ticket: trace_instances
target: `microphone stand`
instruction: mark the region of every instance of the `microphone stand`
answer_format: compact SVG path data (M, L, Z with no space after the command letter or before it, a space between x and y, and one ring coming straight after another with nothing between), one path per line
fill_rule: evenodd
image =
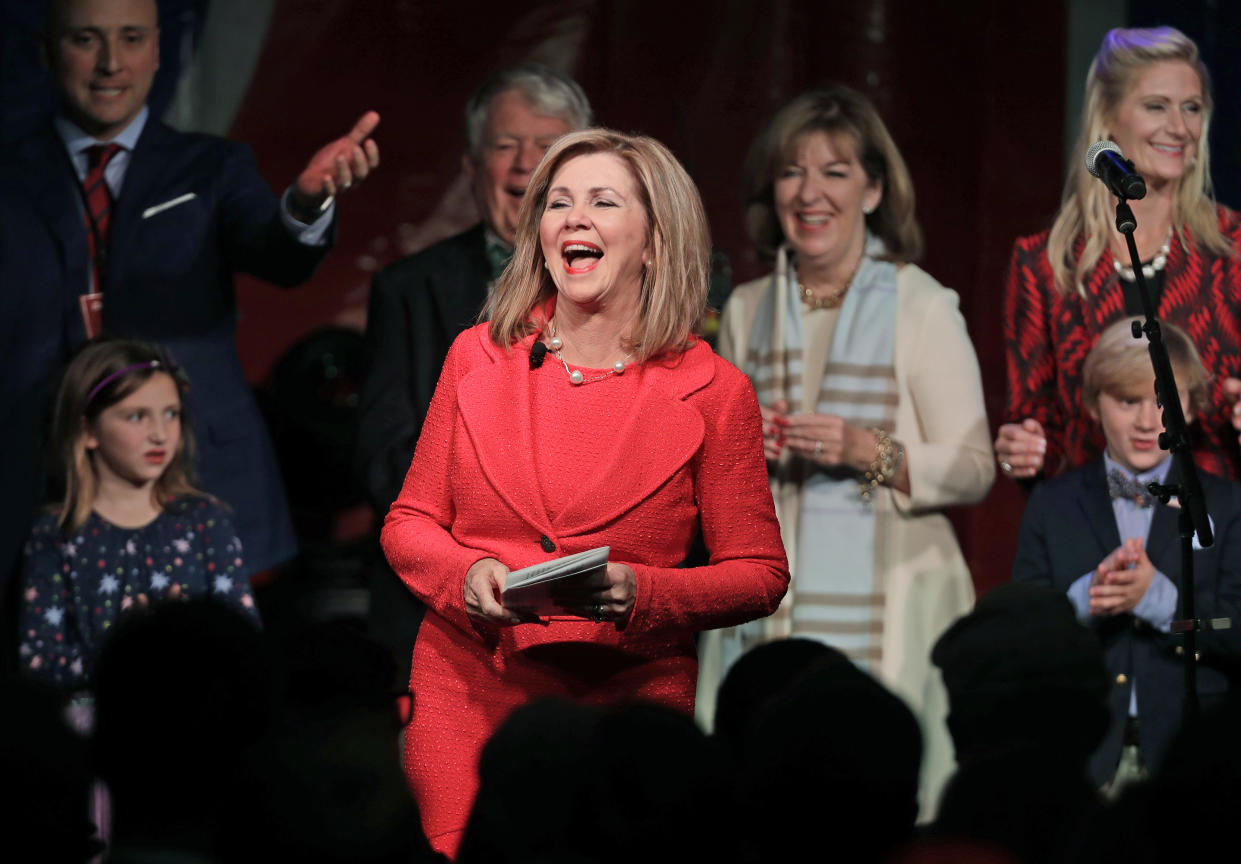
M1203 630L1226 629L1232 623L1226 618L1204 621L1196 618L1193 560L1193 539L1196 532L1201 548L1213 545L1213 536L1201 482L1192 454L1188 424L1184 416L1173 370L1141 264L1134 236L1137 224L1132 210L1124 198L1119 197L1116 208L1116 227L1125 237L1145 316L1145 322L1134 321L1132 327L1135 340L1145 334L1154 371L1157 403L1161 406L1164 430L1159 437L1159 447L1172 453L1175 471L1172 484L1148 484L1149 490L1166 506L1173 495L1179 500L1178 530L1181 542L1182 575L1179 596L1180 618L1171 624L1171 632L1184 634L1185 695L1184 700L1184 720L1190 723L1199 715L1196 671L1198 633Z

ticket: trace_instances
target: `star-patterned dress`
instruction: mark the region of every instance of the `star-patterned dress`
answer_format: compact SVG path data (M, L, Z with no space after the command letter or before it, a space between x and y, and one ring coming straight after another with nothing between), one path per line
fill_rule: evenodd
M92 511L85 523L67 538L57 528L57 515L48 513L37 520L24 551L22 592L19 611L20 665L30 673L71 691L88 686L102 645L120 618L139 605L141 594L152 604L171 598L213 597L234 607L257 624L258 617L242 555L241 543L224 507L211 498L188 495L168 503L161 514L143 528L119 528Z

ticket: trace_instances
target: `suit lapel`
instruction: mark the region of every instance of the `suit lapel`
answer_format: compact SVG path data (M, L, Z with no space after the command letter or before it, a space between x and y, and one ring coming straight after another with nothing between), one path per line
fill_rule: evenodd
M89 289L88 255L84 217L78 182L63 142L50 125L36 135L21 141L23 161L28 170L23 175L32 203L41 218L48 225L50 233L60 250L64 276L62 283L66 301L76 309L76 297ZM85 335L79 314L75 323L70 323L72 342L81 342Z
M525 521L545 533L553 533L536 482L531 418L529 412L528 383L522 379L528 375L528 344L520 343L508 354L492 345L485 331L478 331L478 336L493 361L493 365L484 365L467 374L458 385L458 405L467 433L484 475L503 500ZM503 413L497 411L498 406L505 406Z
M567 533L583 533L601 528L652 495L700 449L705 434L702 416L685 402L686 396L710 382L715 371L708 348L701 346L680 356L674 369L658 363L647 364L639 371L643 378L637 397L626 413L624 425L616 431L604 430L600 432L615 439L604 460L583 475L583 483L561 512L555 524Z
M141 208L169 162L168 144L171 139L170 133L163 125L151 118L147 122L131 156L120 195L114 206L110 231L109 246L110 252L130 248L133 236L141 221ZM123 290L125 285L124 268L129 257L123 254L108 254L108 290Z
M1082 484L1078 496L1078 504L1087 523L1099 544L1102 551L1100 559L1117 548L1121 542L1103 470L1103 462L1101 458L1092 463L1092 469L1082 473Z

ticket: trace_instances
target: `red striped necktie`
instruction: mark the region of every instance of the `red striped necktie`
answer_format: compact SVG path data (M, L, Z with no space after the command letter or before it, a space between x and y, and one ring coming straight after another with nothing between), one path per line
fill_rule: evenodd
M87 172L82 184L88 245L93 277L92 286L95 293L102 293L107 252L108 236L113 197L105 177L106 166L123 147L115 143L92 145L86 150L88 161Z

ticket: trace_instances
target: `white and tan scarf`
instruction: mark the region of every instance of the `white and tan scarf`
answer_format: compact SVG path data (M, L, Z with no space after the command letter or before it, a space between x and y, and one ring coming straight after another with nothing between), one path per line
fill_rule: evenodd
M772 482L794 578L781 609L761 623L760 641L792 635L820 639L843 651L860 664L876 669L881 659L884 599L883 554L891 505L888 495L875 495L870 505L860 498L857 474L848 469L829 470L786 452L776 466ZM897 302L897 265L879 259L885 251L881 240L868 233L864 255L839 311L822 375L809 380L822 380L814 411L837 415L855 426L893 430L899 400L893 363ZM785 399L794 411L803 405L802 381L806 356L803 321L803 304L789 248L780 248L771 287L757 306L743 368L754 384L761 405Z

